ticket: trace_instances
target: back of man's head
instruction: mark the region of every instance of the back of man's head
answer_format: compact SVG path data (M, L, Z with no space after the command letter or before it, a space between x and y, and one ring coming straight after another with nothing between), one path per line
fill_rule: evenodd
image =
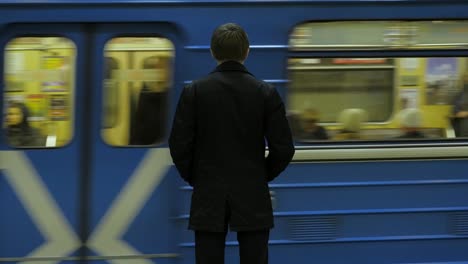
M249 42L248 37L246 33L239 25L232 23L228 23L222 25L215 29L212 35L211 42L211 51L215 59L219 62L232 60L234 61L243 62L247 58L249 47Z

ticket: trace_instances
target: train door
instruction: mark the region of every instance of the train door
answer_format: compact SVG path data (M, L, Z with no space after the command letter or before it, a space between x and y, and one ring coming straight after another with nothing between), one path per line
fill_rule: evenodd
M83 153L83 136L87 127L82 110L84 96L83 57L79 55L85 45L84 31L80 25L47 25L23 25L7 26L1 35L0 42L2 53L0 67L2 84L0 88L1 121L0 139L0 262L13 263L35 263L34 260L41 260L47 263L57 263L66 259L77 259L81 245L80 238L81 182L87 160Z
M0 40L4 53L2 103L3 113L0 146L0 209L3 213L0 219L0 262L33 262L60 263L64 261L94 263L175 263L177 250L172 217L174 209L170 196L174 177L165 177L169 173L174 173L166 143L170 116L170 96L173 84L176 32L171 26L158 24L146 25L36 25L11 26ZM27 131L22 133L20 123L15 123L18 116L24 121Z
M170 96L173 84L176 35L172 26L155 24L151 25L97 25L91 39L93 64L89 73L93 77L92 86L92 104L90 145L89 206L89 232L87 236L87 247L91 250L89 254L97 260L89 263L174 263L177 252L174 222L171 218L175 203L171 197L174 192L174 177L165 177L172 168L172 163L166 143L168 134Z

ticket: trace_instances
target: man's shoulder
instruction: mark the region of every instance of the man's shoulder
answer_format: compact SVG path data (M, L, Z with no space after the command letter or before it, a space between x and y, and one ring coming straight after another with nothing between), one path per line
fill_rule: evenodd
M210 75L206 75L204 76L186 83L184 86L184 89L188 90L192 90L196 87L207 85L208 85L213 81L213 77L210 77Z
M224 74L223 72L213 72L211 73L206 75L200 78L194 80L186 85L186 87L198 87L206 85L210 85L218 80L223 78ZM262 89L266 92L270 92L274 89L273 85L270 84L264 81L265 80L258 79L252 75L248 74L243 74L252 84L253 85L257 86Z

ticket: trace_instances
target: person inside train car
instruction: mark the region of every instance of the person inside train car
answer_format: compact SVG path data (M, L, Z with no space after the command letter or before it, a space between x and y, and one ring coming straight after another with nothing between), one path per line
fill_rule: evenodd
M318 124L319 118L319 114L317 110L312 108L307 108L302 112L301 117L301 132L299 136L299 140L326 140L329 138L327 132L324 127L323 127Z
M421 130L422 122L422 113L419 109L415 108L408 108L403 110L398 114L400 122L401 128L403 134L396 138L427 138Z
M130 145L150 145L162 140L164 136L164 130L165 126L160 124L166 124L167 108L167 92L168 90L163 81L150 81L148 82L142 82L142 87L138 95L136 106L133 106L135 110L131 119L130 140ZM143 61L143 69L153 69L163 68L161 64L161 59L155 56L151 56Z
M453 115L452 124L454 127L455 132L457 137L468 137L468 72L463 75L463 85L462 90L455 98L453 105Z
M239 244L240 264L261 264L268 263L268 242L270 229L274 226L271 200L267 183L274 179L287 167L295 152L291 133L282 100L275 88L254 77L243 64L249 54L249 41L246 33L238 24L229 23L220 26L214 30L211 40L211 52L218 65L210 74L185 86L179 100L169 140L170 153L181 177L193 187L189 224L189 229L195 230L195 252L197 264L224 263L225 240L228 229L236 231ZM265 157L265 143L269 148L269 156Z
M341 129L338 132L334 137L334 140L349 140L362 139L361 130L362 123L367 119L367 113L365 110L357 108L349 108L341 111L338 117L338 121L341 125Z
M13 101L8 104L6 115L6 131L7 141L11 146L18 147L25 147L44 146L45 142L44 137L42 137L38 130L32 127L29 123L28 119L30 115L29 111L25 105L21 102Z

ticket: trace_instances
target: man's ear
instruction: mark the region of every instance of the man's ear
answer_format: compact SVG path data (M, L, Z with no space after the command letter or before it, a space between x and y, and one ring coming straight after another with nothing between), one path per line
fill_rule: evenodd
M210 47L210 52L212 57L217 63L219 65L224 61L218 61L218 58L217 60L213 53L212 49Z
M243 64L248 57L249 55L250 48L248 48L246 52L246 55L244 59L241 63Z
M214 57L215 61L216 59L211 48L210 47L210 52L213 59Z

